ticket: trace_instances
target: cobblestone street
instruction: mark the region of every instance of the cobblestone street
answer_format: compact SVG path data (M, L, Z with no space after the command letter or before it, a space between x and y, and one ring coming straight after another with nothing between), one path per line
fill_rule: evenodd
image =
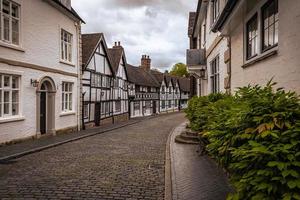
M0 165L0 199L32 198L45 199L141 199L163 199L164 195L164 173L165 153L167 138L172 129L184 121L184 114L178 112L177 114L165 115L146 120L130 126L77 141L53 148L37 153L29 155L8 163Z

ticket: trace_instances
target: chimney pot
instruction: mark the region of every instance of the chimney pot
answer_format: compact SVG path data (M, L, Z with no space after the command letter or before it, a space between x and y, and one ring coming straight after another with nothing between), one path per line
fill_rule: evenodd
M118 46L121 46L121 44L119 40L118 42Z

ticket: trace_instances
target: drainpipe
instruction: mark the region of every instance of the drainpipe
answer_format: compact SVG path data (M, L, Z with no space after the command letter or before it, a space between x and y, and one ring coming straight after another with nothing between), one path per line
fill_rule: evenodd
M81 102L81 72L82 74L81 66L80 47L81 49L80 40L80 33L81 35L80 26L80 22L75 22L76 31L77 35L77 76L78 74L77 81L77 130L80 131L81 127L80 125L81 121L80 119L81 115L80 116L81 108L80 110Z

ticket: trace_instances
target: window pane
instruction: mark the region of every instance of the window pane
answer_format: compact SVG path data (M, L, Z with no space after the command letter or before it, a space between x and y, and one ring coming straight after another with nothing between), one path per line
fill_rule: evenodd
M69 110L72 110L72 94L70 94L69 99Z
M19 88L19 78L15 76L12 76L12 88L15 89Z
M275 28L274 39L275 44L279 43L278 42L278 20L275 24Z
M19 43L19 21L15 19L13 19L12 22L12 43L18 45Z
M9 25L9 18L5 16L3 17L4 23L3 22L4 26L4 35L3 36L4 40L10 41L10 37L9 34L10 36Z
M274 26L273 25L269 27L269 46L273 46L274 44L274 28L273 30Z
M4 87L10 87L10 77L8 76L4 76Z
M0 88L2 88L2 75L0 75Z
M17 91L12 91L12 102L14 103L18 103L19 101L19 92Z
M13 103L12 106L12 115L14 116L19 114L19 104L17 103Z
M18 5L14 4L12 4L12 16L16 18L19 18L19 12Z
M10 8L9 1L3 0L3 5L2 9L3 13L8 14L10 14Z
M4 114L9 114L9 91L4 91Z

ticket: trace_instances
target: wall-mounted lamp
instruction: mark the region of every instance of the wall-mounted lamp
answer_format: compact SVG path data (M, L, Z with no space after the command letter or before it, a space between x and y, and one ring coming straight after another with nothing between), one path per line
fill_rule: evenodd
M204 79L206 74L205 69L201 69L200 72L200 78Z
M34 87L38 87L39 81L37 79L33 80L35 79L31 79L31 85Z

